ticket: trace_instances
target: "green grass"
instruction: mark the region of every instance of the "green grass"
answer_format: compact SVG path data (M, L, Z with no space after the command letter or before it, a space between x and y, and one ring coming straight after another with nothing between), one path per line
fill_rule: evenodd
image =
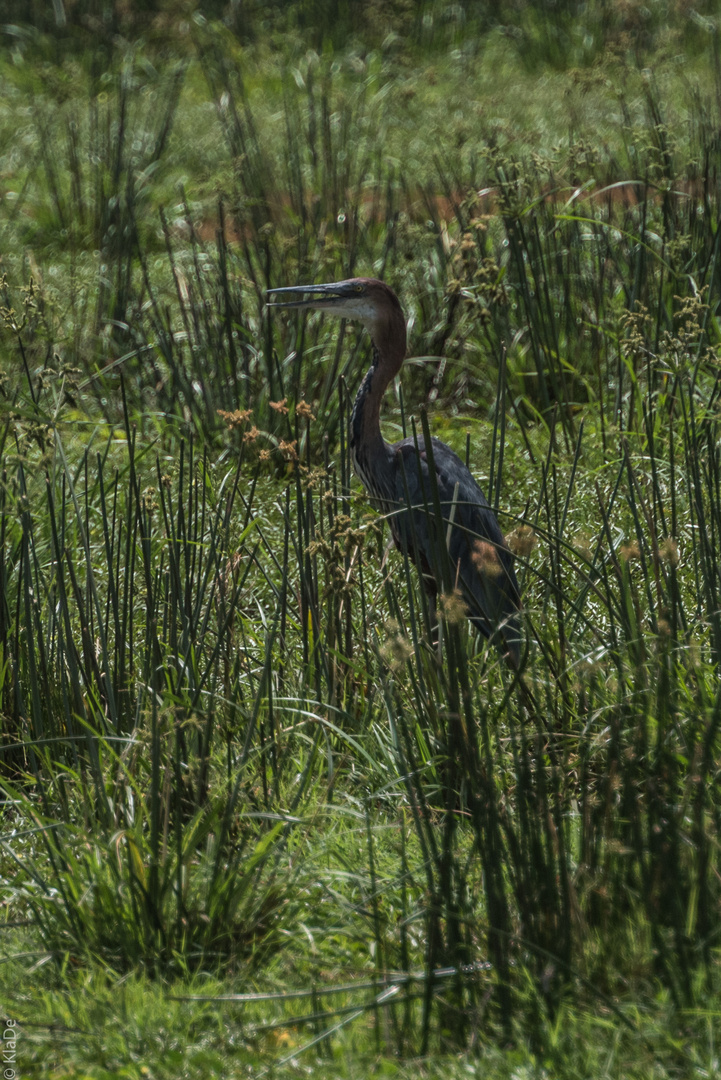
M406 1046L404 1058L374 1050L376 1024L387 1031L402 1012L387 1005L376 1020L371 1009L353 1009L372 999L372 990L283 1002L262 999L272 995L272 979L263 985L208 979L158 983L136 976L109 982L99 974L79 973L47 978L29 1000L27 966L6 968L4 983L11 990L15 1014L23 1024L17 1047L22 1076L62 1078L80 1076L98 1079L112 1076L169 1078L237 1077L269 1068L273 1075L290 1076L307 1069L322 1077L396 1076L448 1077L563 1077L593 1080L597 1077L715 1077L718 1073L718 1013L707 1007L678 1014L663 993L647 997L641 1009L630 1002L623 1006L624 1023L608 1009L579 1000L562 1005L555 1019L546 1023L543 1050L532 1047L521 1029L514 1033L514 1045L502 1047L489 1040L482 1017L474 1030L473 1049L462 1053L437 1051L422 1058L412 1043ZM308 1047L319 1034L342 1023L332 1038ZM232 1002L230 996L257 993L259 1001ZM297 1017L310 1016L315 1011L321 1018L301 1025Z
M232 1075L261 1067L280 1072L317 1035L300 1063L323 1075L700 1076L718 1072L720 610L718 101L713 33L693 53L681 29L653 39L653 78L619 44L571 72L531 19L527 54L499 28L431 49L419 36L398 47L294 49L283 25L242 45L223 27L193 19L174 25L165 51L153 40L58 56L52 40L13 32L0 123L0 709L2 1009L21 1024L27 1075ZM470 461L514 547L523 590L526 655L517 678L459 616L453 595L442 603L442 658L430 645L427 605L407 558L385 551L381 524L352 479L346 433L352 399L370 352L365 335L317 316L271 316L263 306L267 286L375 273L396 287L409 317L410 358L383 411L388 439L430 427ZM286 994L230 1005L219 993Z

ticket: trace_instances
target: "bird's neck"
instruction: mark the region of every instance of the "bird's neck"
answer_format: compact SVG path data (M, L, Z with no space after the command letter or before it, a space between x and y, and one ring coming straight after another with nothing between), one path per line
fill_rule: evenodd
M400 369L405 355L406 345L405 323L402 316L382 325L375 324L368 327L373 343L373 361L360 386L356 396L351 418L351 450L361 450L365 453L385 453L386 447L380 428L380 410L383 397L388 385Z
M382 450L385 444L380 430L380 408L387 383L379 369L374 351L374 363L367 371L357 392L351 417L350 441L352 450L362 447L372 451Z

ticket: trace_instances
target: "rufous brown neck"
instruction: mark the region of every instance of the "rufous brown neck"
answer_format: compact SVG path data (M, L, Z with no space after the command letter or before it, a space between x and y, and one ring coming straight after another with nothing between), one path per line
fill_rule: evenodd
M380 410L384 394L389 384L398 373L402 365L406 350L406 326L400 309L385 313L365 323L370 334L373 346L373 363L363 379L355 400L351 422L351 445L379 448L383 441L380 429Z

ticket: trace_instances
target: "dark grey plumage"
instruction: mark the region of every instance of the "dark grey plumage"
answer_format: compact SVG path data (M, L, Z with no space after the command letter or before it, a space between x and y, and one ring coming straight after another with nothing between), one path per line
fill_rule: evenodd
M450 586L461 593L469 618L482 634L500 644L513 668L520 661L520 595L512 558L495 516L478 484L462 460L440 440L432 439L430 456L422 438L387 444L380 433L380 403L388 384L400 369L406 350L405 320L396 295L387 285L374 279L353 279L339 283L269 291L317 294L300 300L281 301L277 306L312 307L364 322L373 340L373 364L364 377L356 397L351 418L350 445L354 468L377 509L386 514L394 541L415 562L427 592L434 601L443 584L429 462L432 457L444 525L442 541L448 543Z

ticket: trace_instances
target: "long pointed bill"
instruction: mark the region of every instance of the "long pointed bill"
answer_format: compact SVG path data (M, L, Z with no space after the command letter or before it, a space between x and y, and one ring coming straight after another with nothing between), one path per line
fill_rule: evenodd
M331 310L353 295L346 282L338 283L285 287L267 290L265 295L290 294L288 298L283 298L266 304L267 307L292 308L309 308L317 310ZM298 299L290 298L294 296L302 297Z

